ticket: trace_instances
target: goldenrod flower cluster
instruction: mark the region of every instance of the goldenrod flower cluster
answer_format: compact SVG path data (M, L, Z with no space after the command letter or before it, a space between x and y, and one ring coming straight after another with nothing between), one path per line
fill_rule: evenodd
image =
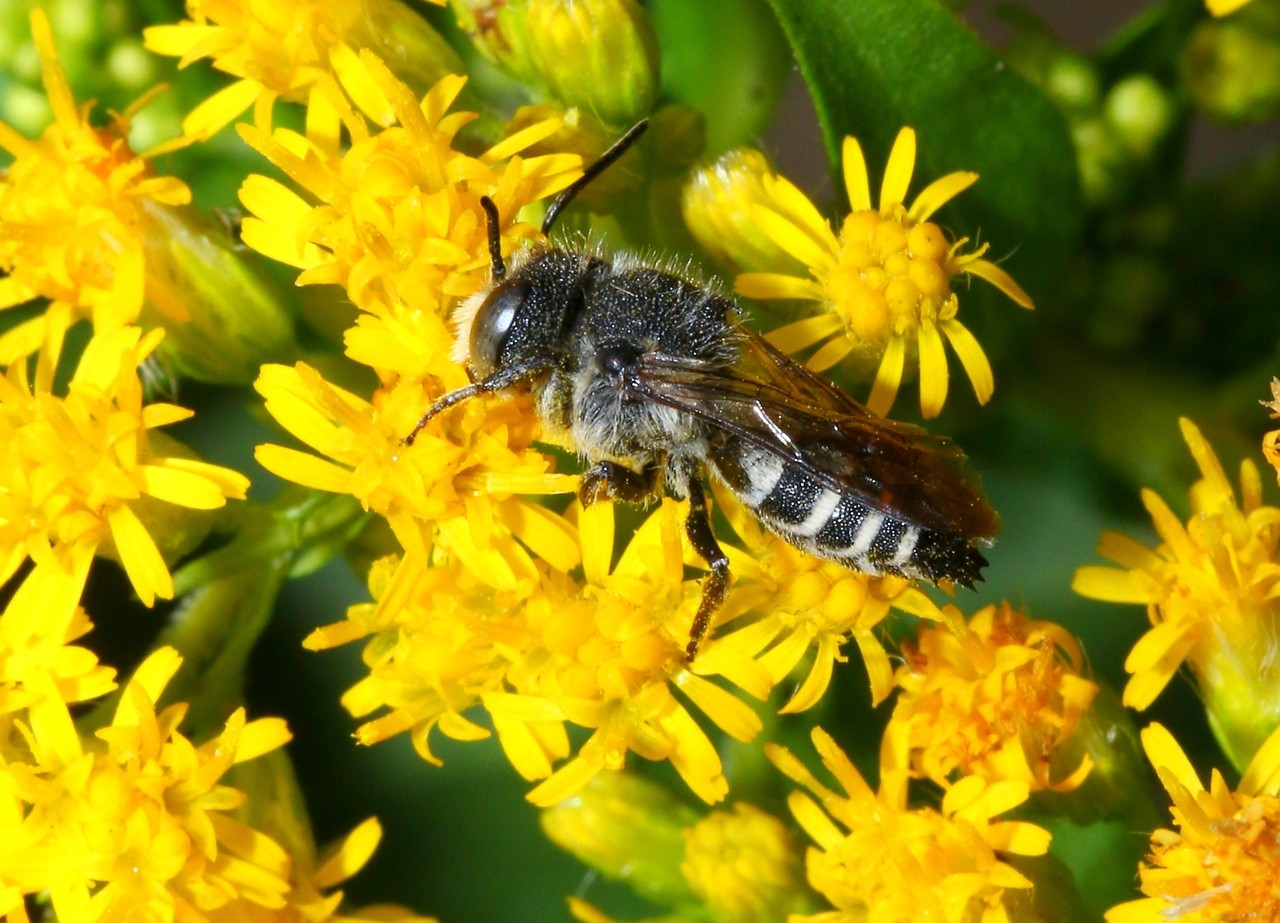
M733 576L694 657L689 649L710 566L689 536L690 503L660 496L638 515L580 494L583 459L544 427L526 390L482 394L424 418L432 404L474 382L455 342L459 308L489 286L500 262L548 242L539 221L623 129L651 117L650 136L578 201L567 246L607 248L606 235L657 242L663 221L729 272L744 307L763 302L766 340L814 372L866 378L868 409L884 418L914 378L924 419L945 410L954 352L980 406L992 400L996 375L960 289L975 276L1024 309L1033 301L982 240L953 233L941 215L979 176L954 169L909 194L930 125L897 130L876 195L862 144L842 131L831 139L845 205L834 218L752 147L734 146L695 166L703 117L675 99L679 75L663 69L656 12L633 0L452 0L448 40L401 0L188 0L186 20L147 27L144 47L185 71L215 70L230 80L187 107L178 137L135 154L131 126L160 88L99 125L93 104L77 104L46 13L29 19L52 121L36 139L0 123L0 427L0 920L421 920L398 905L348 910L339 887L369 861L382 834L372 817L322 852L297 804L283 717L248 717L243 666L282 580L345 552L369 592L307 633L308 651L362 644L363 673L340 697L360 745L406 738L426 764L457 744L489 740L526 784L551 839L685 919L720 921L1058 920L1052 838L1074 821L1115 815L1152 829L1136 735L1074 635L1004 601L974 606L901 576L870 576L805 553L772 532L720 484L710 485L713 528ZM1137 874L1144 898L1114 906L1108 921L1269 919L1280 915L1280 682L1275 600L1280 596L1280 509L1266 504L1258 465L1246 459L1234 483L1198 426L1183 418L1180 430L1199 471L1184 516L1153 490L1142 491L1156 545L1106 531L1097 550L1115 566L1082 566L1072 586L1084 597L1145 606L1151 627L1129 652L1123 706L1146 710L1181 671L1191 677L1221 747L1243 777L1233 790L1216 768L1207 787L1171 732L1153 722L1140 743L1172 803L1172 829L1156 828ZM258 466L289 485L268 502L246 472L207 460L176 437L196 413L155 383L180 378L238 391L278 433L253 449ZM116 566L141 607L171 620L134 660L112 666L95 643L93 579ZM234 236L219 232L193 201L194 178L165 175L159 165L228 143L254 164L240 174ZM873 707L888 703L877 745L859 752L829 732L841 671L856 650ZM822 770L789 740L802 714ZM567 901L579 921L610 919L581 894ZM1280 477L1280 430L1261 449ZM892 507L893 484L868 483L867 492ZM296 306L270 279L273 271L299 290ZM1207 2L1216 17L1245 4Z

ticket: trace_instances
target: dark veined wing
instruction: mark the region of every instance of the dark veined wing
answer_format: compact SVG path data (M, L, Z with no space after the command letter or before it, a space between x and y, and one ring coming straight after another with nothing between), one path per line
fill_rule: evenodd
M738 329L740 356L730 367L712 367L699 361L648 352L639 358L634 386L648 399L702 419L722 434L734 436L805 470L825 487L854 497L874 510L930 529L977 539L992 539L999 531L999 517L986 501L976 479L965 467L965 455L952 443L915 427L879 418L823 378L798 365L754 333Z

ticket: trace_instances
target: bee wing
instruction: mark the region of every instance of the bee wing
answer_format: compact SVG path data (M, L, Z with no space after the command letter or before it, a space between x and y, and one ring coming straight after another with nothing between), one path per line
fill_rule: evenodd
M965 456L953 443L912 426L879 418L826 380L795 363L755 334L739 329L740 358L727 368L657 353L645 353L638 361L638 387L649 399L700 418L712 426L801 467L827 488L855 497L874 510L938 531L961 534L971 539L991 539L999 532L998 516L985 499L974 475L965 468Z

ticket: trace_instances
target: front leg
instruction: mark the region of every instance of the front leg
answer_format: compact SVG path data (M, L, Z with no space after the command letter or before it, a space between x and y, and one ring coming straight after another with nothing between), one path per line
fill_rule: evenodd
M724 601L730 575L728 558L714 537L709 516L709 510L703 486L695 472L688 477L687 486L690 507L686 522L686 530L694 551L708 563L710 572L703 582L701 599L691 627L686 649L686 661L692 662L710 629L712 616Z
M630 503L644 503L657 495L659 467L651 463L638 472L612 461L600 460L582 474L578 493L580 502L584 508L600 500L615 499Z

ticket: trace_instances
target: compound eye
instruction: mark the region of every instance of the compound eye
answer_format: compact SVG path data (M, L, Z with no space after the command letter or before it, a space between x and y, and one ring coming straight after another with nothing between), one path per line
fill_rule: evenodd
M476 314L471 328L469 358L473 373L477 380L482 380L497 369L499 360L515 318L527 299L531 288L530 283L512 280L500 284L487 297Z

